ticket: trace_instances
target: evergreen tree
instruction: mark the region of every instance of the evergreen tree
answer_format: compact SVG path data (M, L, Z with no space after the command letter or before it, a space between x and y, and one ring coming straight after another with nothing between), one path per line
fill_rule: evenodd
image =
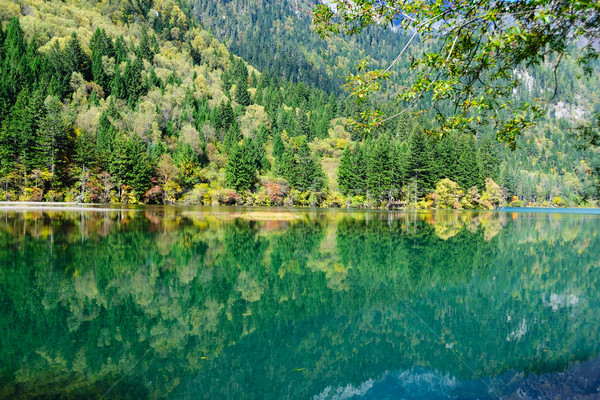
M376 141L371 143L369 147L367 177L367 186L371 198L377 201L381 201L388 193L392 189L393 167L393 160L392 147L390 143L390 138L386 136L380 136Z
M495 181L497 181L499 173L500 159L495 149L495 141L491 137L487 136L480 140L478 148L478 155L480 174L481 179L485 181L485 178L491 178Z
M230 102L222 101L220 105L217 107L213 121L214 124L217 129L223 132L227 132L235 121L235 114Z
M277 175L281 176L287 180L291 187L295 187L297 182L298 174L298 167L293 151L289 147L285 149L280 158L276 159L276 171Z
M325 177L320 164L312 155L307 143L304 141L298 150L297 157L297 175L294 186L301 191L308 191L306 190L318 191L322 189L325 181Z
M446 135L435 143L434 154L435 161L434 166L434 179L436 182L445 178L456 181L456 166L459 155L459 149L457 145L456 135Z
M69 80L72 72L77 72L81 73L84 79L88 80L92 79L90 64L90 60L83 50L75 32L73 33L69 41L64 55L65 59L66 67L69 76Z
M120 185L125 184L129 185L134 189L136 197L139 201L150 187L153 168L147 146L139 136L134 134L127 140L121 133L116 137L113 145L114 149L111 155L110 172Z
M409 142L410 152L408 163L407 177L412 183L416 185L416 193L419 198L433 189L434 181L431 149L426 134L420 128L411 134Z
M280 134L276 133L274 137L273 146L273 156L276 159L280 158L283 154L285 150L285 146L282 139Z
M116 68L112 79L111 84L110 93L116 97L120 99L127 99L127 87L124 79L122 74L120 73L119 68Z
M96 29L90 40L90 49L94 55L98 54L100 57L105 56L110 58L116 56L115 50L113 46L112 40L108 37L104 29L96 28Z
M110 92L110 81L108 76L105 72L102 60L102 55L98 52L93 53L91 71L92 69L92 77L93 81L102 87L105 91Z
M81 167L83 170L92 168L97 160L96 149L96 144L94 138L91 134L84 130L82 133L77 136L75 143L75 156L74 158L79 167Z
M249 158L256 171L269 171L270 167L263 144L261 140L246 139L244 142L245 146L246 146Z
M141 74L143 70L143 65L139 57L132 62L127 62L123 75L123 79L126 90L126 98L130 107L133 107L137 102L140 96L146 93L146 88L142 79Z
M239 125L236 120L232 125L231 123L229 130L225 133L223 141L223 145L224 149L228 151L238 144L242 137L241 131L240 130Z
M458 141L458 149L459 155L456 167L456 181L462 188L467 189L476 186L482 189L484 182L481 178L477 155L476 145L474 136L469 134L462 134Z
M236 87L235 96L237 103L244 107L248 107L251 103L251 99L248 90L248 86L247 77L245 78L241 77L237 82Z
M296 120L297 135L301 135L305 136L310 141L313 139L312 135L307 114L305 109L301 108L297 113Z
M362 145L356 147L354 151L353 158L353 168L352 173L353 177L352 182L352 189L354 194L366 194L367 186L367 174L368 166L367 157L365 153L366 145Z
M9 128L10 124L10 120L7 116L0 126L0 175L6 175L10 173L13 169L16 162L16 153L14 147L14 138L12 137L12 133Z
M69 134L70 127L68 121L66 121L62 113L62 105L56 97L48 97L45 102L46 114L40 124L38 136L39 136L38 149L40 153L43 166L49 170L58 181L60 183L65 183L64 178L67 171L63 167L67 160L66 154L69 147Z
M353 171L354 157L350 147L346 147L342 156L338 169L338 176L337 180L339 189L342 194L347 195L354 189L354 181Z
M254 161L245 142L241 146L236 144L231 147L226 168L226 177L228 185L234 188L238 192L251 190L256 180L256 168L255 159Z
M109 155L113 152L114 148L114 143L116 136L116 131L109 119L107 112L102 112L100 117L98 126L97 131L96 144L96 150L99 155L101 159L101 162L105 162L109 160Z
M117 37L114 43L114 50L116 62L116 66L128 60L128 52L127 47L124 40L122 36L118 36L120 37Z
M136 54L138 58L147 60L152 61L154 56L154 52L151 46L151 40L148 34L148 31L144 28L141 36L139 45L136 50Z

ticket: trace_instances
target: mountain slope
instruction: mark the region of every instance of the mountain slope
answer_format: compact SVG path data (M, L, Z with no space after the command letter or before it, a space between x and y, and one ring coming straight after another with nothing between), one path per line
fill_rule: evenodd
M295 52L285 63L265 65L262 72L232 54L227 46L201 27L193 15L206 3L163 0L142 3L130 0L114 1L17 2L2 0L0 47L0 197L4 200L75 200L89 202L123 202L212 204L309 205L376 207L425 199L421 206L489 207L494 204L480 199L495 191L485 181L489 177L503 185L505 197L517 196L520 201L582 203L597 197L597 152L577 149L564 123L597 104L597 76L583 84L572 76L577 70L573 63L561 66L556 77L568 83L557 98L558 103L536 131L524 134L519 151L512 153L493 145L490 132L482 131L476 137L463 133L444 138L423 134L425 129L436 132L429 119L398 118L366 138L351 130L346 119L372 106L358 105L344 94L336 95L333 83L354 62L375 48L381 66L404 39L392 32L378 32L358 38L332 38L323 42L310 32L306 15L297 10L312 4L254 2L251 7L240 2L213 2L214 13L227 12L225 20L203 15L202 23L232 34L229 43L259 61ZM549 92L551 63L527 72L527 85L514 95L524 99ZM460 183L460 201L446 203L434 199L449 183L437 186L444 179ZM411 78L405 65L400 63L395 83ZM302 82L305 73L318 84L320 88ZM389 101L381 104L391 112L400 107ZM255 21L255 25L242 29L244 21Z

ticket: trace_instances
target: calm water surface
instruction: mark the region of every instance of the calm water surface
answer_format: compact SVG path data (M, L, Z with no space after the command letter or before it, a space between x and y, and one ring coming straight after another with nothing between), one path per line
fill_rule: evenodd
M62 211L58 210L0 210L0 398L133 399L592 399L600 397L600 215L469 212L411 213L307 211L157 207L117 210Z

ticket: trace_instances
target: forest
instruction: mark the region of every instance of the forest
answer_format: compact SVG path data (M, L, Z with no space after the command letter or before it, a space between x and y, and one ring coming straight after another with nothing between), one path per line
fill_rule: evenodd
M503 205L595 206L600 195L600 149L581 145L571 133L573 124L598 107L598 76L580 82L576 63L566 60L558 71L561 83L556 102L533 130L524 133L514 152L496 141L491 131L438 134L429 115L398 118L367 135L354 128L350 119L375 106L390 110L398 106L384 97L359 105L341 89L341 75L368 49L377 48L373 63L385 65L405 38L390 31L372 32L361 39L320 41L292 3L272 4L258 1L253 9L235 2L172 1L10 1L2 0L0 44L0 200L54 202L295 206L371 208L428 208L491 209ZM542 65L522 72L526 83L514 96L534 97L551 82L550 66ZM390 79L390 88L411 77L405 66ZM296 54L296 39L301 37L301 54ZM214 21L224 12L223 25Z

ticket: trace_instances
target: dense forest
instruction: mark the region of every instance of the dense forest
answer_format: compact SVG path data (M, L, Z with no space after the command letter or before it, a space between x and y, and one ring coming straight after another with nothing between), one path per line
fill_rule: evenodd
M536 129L525 133L513 153L494 140L493 132L458 132L440 138L428 116L397 118L368 136L354 130L348 119L373 106L393 111L395 102L380 98L380 104L358 105L340 89L341 77L364 53L376 49L373 63L380 66L391 60L405 39L391 31L371 32L364 38L319 40L309 27L310 1L301 4L256 2L253 8L238 1L218 2L157 0L149 2L120 1L48 2L2 0L0 44L0 200L71 201L79 202L286 205L345 207L387 207L492 208L508 202L514 204L595 205L599 195L600 156L597 148L578 146L571 128L600 102L593 88L598 86L598 76L579 82L576 63L566 60L558 70L559 94ZM550 63L522 72L525 84L514 95L533 98L550 89L553 79ZM391 78L390 89L410 75L404 66Z

